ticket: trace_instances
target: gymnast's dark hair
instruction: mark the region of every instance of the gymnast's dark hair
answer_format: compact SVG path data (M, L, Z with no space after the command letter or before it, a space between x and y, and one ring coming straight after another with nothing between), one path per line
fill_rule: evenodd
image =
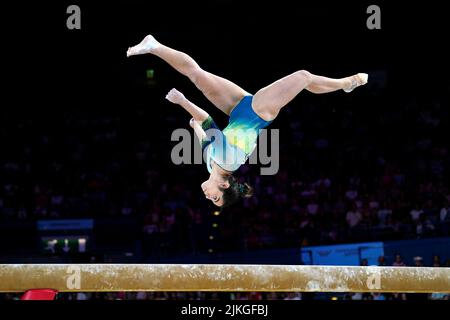
M242 184L237 182L236 178L231 175L228 180L230 187L225 189L221 189L223 192L223 204L221 207L222 209L228 207L236 202L241 199L251 197L253 193L253 188L246 183Z

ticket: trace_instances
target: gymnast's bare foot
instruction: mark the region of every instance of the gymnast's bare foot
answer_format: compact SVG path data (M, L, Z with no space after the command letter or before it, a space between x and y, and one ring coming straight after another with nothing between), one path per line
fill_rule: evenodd
M342 89L347 93L352 91L357 87L363 85L365 85L368 81L368 74L366 73L358 73L358 74L351 76L350 79L351 83L349 87Z
M161 44L151 35L147 35L140 43L132 47L128 48L127 54L127 58L128 57L135 55L140 55L150 53Z

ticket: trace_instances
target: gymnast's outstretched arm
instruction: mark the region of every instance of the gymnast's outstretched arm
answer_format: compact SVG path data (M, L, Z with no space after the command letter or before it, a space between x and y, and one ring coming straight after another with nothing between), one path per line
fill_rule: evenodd
M175 104L177 104L184 108L188 112L189 112L192 117L190 121L190 125L194 130L199 140L202 141L206 138L206 134L201 125L210 115L205 111L188 100L181 92L176 89L173 89L166 95L166 99Z

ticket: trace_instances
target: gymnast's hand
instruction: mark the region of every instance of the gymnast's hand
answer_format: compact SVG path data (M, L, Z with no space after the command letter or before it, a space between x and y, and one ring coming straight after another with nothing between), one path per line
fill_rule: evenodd
M166 95L166 99L173 103L177 104L181 104L184 100L185 102L185 96L180 92L176 89L174 88L169 91L170 92Z

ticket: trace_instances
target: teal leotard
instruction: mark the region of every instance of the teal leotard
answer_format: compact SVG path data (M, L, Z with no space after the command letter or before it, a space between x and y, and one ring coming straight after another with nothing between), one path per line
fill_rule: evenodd
M224 169L232 172L237 170L241 165L245 163L256 146L260 130L270 125L272 121L266 121L256 114L252 107L253 96L247 94L235 107L230 114L229 122L226 128L222 132L217 126L210 116L202 124L202 128L205 130L207 137L202 143L202 149L206 158L207 171L211 172L211 160Z

